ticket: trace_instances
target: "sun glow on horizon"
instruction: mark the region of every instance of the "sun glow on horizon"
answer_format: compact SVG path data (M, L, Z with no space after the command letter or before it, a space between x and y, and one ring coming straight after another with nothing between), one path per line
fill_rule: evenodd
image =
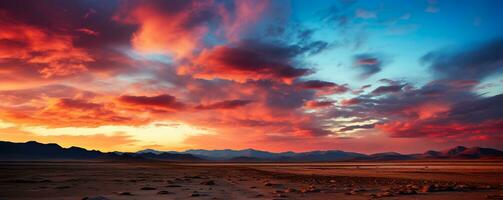
M94 146L92 142L87 142L82 147L101 150L114 151L136 151L148 148L155 148L163 150L179 150L192 148L192 146L184 144L184 141L187 137L200 135L215 134L213 130L197 128L186 124L167 121L163 121L153 122L149 124L136 126L115 125L111 125L87 128L88 127L73 127L51 128L40 126L17 126L14 124L0 121L0 136L8 138L13 141L22 142L32 140L25 134L33 134L29 137L42 139L46 142L62 144L63 147L76 146L79 144L78 138L92 138L98 135L104 139L109 138L119 137L123 138L124 144L114 144L114 146L103 146L98 142ZM57 139L62 136L73 137L78 140L72 141L61 141ZM20 133L26 133L24 134L14 134L14 130Z

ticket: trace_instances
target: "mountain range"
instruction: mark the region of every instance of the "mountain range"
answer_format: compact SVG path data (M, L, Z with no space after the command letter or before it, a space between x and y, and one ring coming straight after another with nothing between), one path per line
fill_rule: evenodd
M56 144L44 144L32 141L23 143L4 142L0 141L0 160L128 160L126 161L150 160L192 162L202 162L206 161L219 162L320 162L343 161L376 161L399 160L440 159L480 159L503 158L503 151L490 148L474 147L468 148L463 146L459 146L449 149L441 151L434 151L432 150L417 154L402 154L394 152L387 152L367 155L362 153L348 152L337 150L301 152L299 153L289 151L277 153L252 149L236 150L229 149L217 150L212 150L196 149L179 152L173 151L160 151L152 149L147 149L133 153L115 152L102 152L94 150L88 150L78 147L64 148Z

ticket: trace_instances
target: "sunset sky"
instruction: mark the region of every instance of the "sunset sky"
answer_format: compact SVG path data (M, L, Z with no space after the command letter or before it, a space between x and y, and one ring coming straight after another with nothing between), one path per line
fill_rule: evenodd
M368 153L390 151L406 153L448 148L457 145L503 148L503 2L495 0L461 0L457 1L427 0L402 1L390 0L318 0L275 1L255 0L216 0L212 1L162 0L13 0L0 2L0 140L20 142L35 141L107 151L135 151L147 148L163 150L250 148L272 151L303 151L336 149Z

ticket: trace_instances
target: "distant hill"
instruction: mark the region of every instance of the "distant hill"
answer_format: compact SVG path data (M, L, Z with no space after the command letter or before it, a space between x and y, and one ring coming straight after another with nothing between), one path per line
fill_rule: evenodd
M147 149L143 150L136 152L137 154L142 153L149 153L158 154L167 153L178 154L182 154L181 152L171 151L162 151L151 149Z
M386 153L382 153L372 154L363 159L365 160L382 161L391 160L407 160L414 159L414 156L412 155L407 155L394 152L384 152Z
M44 144L32 141L23 143L4 142L0 141L0 160L128 160L135 161L142 160L165 161L188 162L213 161L228 162L322 162L345 161L379 161L402 160L439 159L480 159L503 158L503 151L491 148L473 147L469 148L460 146L440 151L427 151L421 154L402 154L394 152L388 152L372 154L368 155L359 153L335 150L302 152L298 153L292 152L284 152L276 153L252 149L234 150L230 149L218 150L209 150L199 149L180 152L172 151L160 151L152 149L147 149L133 153L117 152L111 152L107 153L94 150L88 150L78 147L64 148L56 144Z
M470 148L460 146L442 151L437 151L431 150L421 154L402 154L394 152L388 152L372 154L368 155L359 153L334 150L326 151L314 151L297 153L293 152L285 152L275 153L251 149L235 150L230 149L218 150L209 150L199 149L183 151L177 153L186 154L190 154L207 160L216 161L249 162L319 162L342 161L379 161L402 160L433 159L467 159L490 158L503 158L503 152L496 149L476 147ZM139 151L140 152L152 152L161 153L162 151L149 150Z
M340 151L335 150L329 151L315 151L298 153L290 152L273 153L271 152L257 150L253 149L233 150L229 149L219 150L211 150L197 149L195 150L189 150L179 153L187 154L191 154L208 160L219 161L252 161L256 162L275 161L281 161L283 162L288 161L303 162L326 161L336 161L349 160L364 157L367 155L357 153Z
M147 149L143 150L136 152L137 154L146 153L159 154L164 153L164 151L160 151L152 149Z
M17 143L0 141L0 160L120 160L122 161L127 160L131 161L152 160L183 161L192 161L201 160L201 159L191 155L183 154L162 153L158 155L150 153L137 154L133 153L122 153L116 152L106 153L94 150L88 150L77 147L64 148L56 144L44 144L32 141L24 143Z
M82 148L76 147L64 148L56 144L44 144L32 141L24 143L0 142L0 159L3 160L92 160L115 159L131 159L133 158L125 155L120 155L112 153L104 153L99 151L93 150L87 150Z
M503 151L497 150L497 149L477 147L468 148L463 146L458 146L453 148L442 151L431 151L431 150L419 155L415 156L417 158L443 159L450 158L467 159L488 158L503 157Z
M276 159L281 157L281 155L279 154L251 149L237 150L226 149L222 150L208 150L198 149L194 150L188 150L180 153L192 154L209 160L227 160L239 157L244 157L262 159Z
M358 159L366 157L366 155L364 154L334 150L329 150L331 151L315 151L299 153L293 155L285 158L288 159L286 160L291 159L295 161L308 161L313 162L317 161L321 162L328 161L338 161L351 160Z
M462 157L469 158L479 158L492 157L496 157L503 156L503 151L498 150L489 148L473 147L471 148L465 149L465 150L455 155L457 157L459 157L464 158Z
M200 161L205 160L190 154L172 153L168 153L164 152L162 153L157 153L159 154L153 153L130 153L131 156L138 157L153 160L172 161Z

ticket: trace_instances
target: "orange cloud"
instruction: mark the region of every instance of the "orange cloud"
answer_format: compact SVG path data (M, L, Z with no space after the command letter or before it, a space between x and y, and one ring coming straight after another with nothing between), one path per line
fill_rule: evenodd
M68 105L68 103L62 103L63 100L59 100L58 103L49 106L41 110L32 110L28 109L20 110L10 110L5 112L2 116L4 120L18 124L37 125L52 127L95 127L113 124L124 124L132 125L144 122L136 122L132 118L119 115L112 110L105 107L106 106L90 103L85 103L79 102L74 105ZM92 107L79 107L83 105L88 105Z
M201 13L205 13L207 8L211 4L201 1L171 1L167 2L157 1L139 1L135 2L128 2L132 5L125 5L121 14L116 17L117 20L124 23L139 25L139 29L134 33L131 41L135 49L141 52L148 53L167 53L172 55L177 58L181 58L191 56L193 52L198 46L202 38L208 30L206 26L202 21L208 19L197 19ZM181 10L173 9L175 7Z
M144 119L129 117L127 113L121 112L117 108L113 103L103 103L96 99L95 94L67 87L54 87L45 87L32 89L13 91L0 91L0 97L2 97L7 101L0 103L0 119L13 123L19 124L40 126L53 127L95 127L104 125L119 124L125 124L134 125L146 123Z

